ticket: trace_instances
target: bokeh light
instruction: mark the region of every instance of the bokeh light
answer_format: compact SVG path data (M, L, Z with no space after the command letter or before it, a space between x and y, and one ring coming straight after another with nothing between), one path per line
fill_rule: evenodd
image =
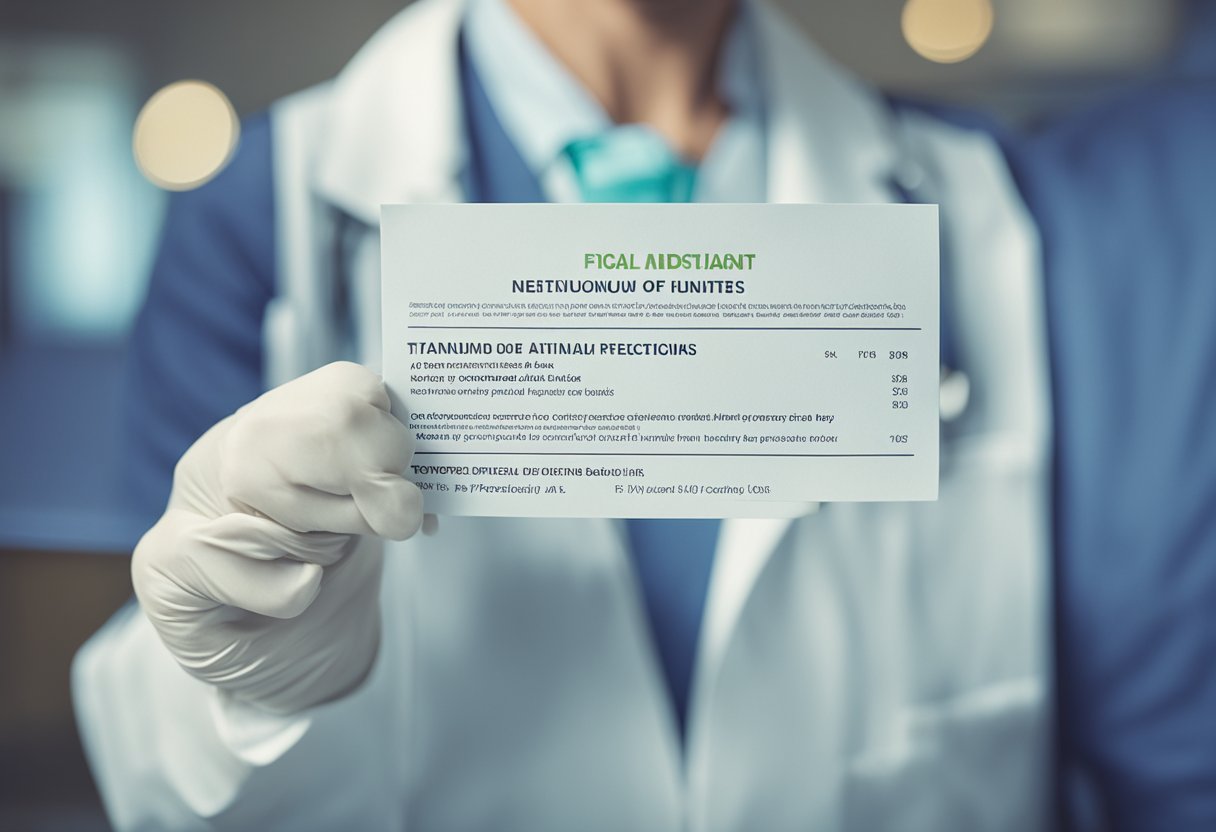
M955 63L965 60L978 52L987 40L993 28L994 14L990 0L908 0L903 9L901 23L904 37L913 50L928 60L939 63Z
M239 122L234 109L224 93L211 84L194 80L174 82L159 90L146 103L136 119L133 137L134 157L142 173L157 186L169 190L187 190L200 186L215 176L229 160L239 137Z

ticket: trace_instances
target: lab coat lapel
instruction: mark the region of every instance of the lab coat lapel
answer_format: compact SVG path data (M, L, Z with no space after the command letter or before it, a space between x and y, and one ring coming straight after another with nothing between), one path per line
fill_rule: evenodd
M466 156L459 78L458 37L467 0L419 0L383 27L356 55L335 80L315 174L316 187L320 196L368 225L378 227L381 204L411 202L453 202L461 199L460 175Z
M753 4L764 62L763 73L767 99L769 201L779 203L890 202L889 180L899 155L892 140L888 112L881 98L848 76L806 42L795 24L765 3ZM726 652L758 578L794 520L726 520L720 536L702 631L690 717L687 771L692 828L700 828L707 819L696 817L710 787L706 772L710 723L723 715L713 713L713 689L723 668ZM764 761L756 760L746 764L762 766ZM818 508L816 504L808 505L808 514Z
M898 155L891 139L885 103L871 91L851 79L807 43L788 19L765 4L756 3L757 32L766 60L763 69L768 109L769 201L791 203L830 202L890 202L888 180ZM716 672L722 653L758 574L791 522L787 520L735 520L724 523L716 559L699 656L698 682L708 683Z
M774 519L738 519L725 521L720 532L702 632L697 665L697 688L707 684L717 670L733 629L754 584L767 559L793 521L787 518Z
M895 165L897 149L893 143L889 110L881 97L841 69L806 40L798 25L767 3L754 3L763 62L762 72L767 94L768 162L768 202L780 203L890 202L889 176Z

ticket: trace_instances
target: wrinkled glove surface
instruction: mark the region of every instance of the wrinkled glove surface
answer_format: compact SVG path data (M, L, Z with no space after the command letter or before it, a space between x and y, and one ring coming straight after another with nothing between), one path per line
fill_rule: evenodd
M411 456L407 429L389 413L389 397L379 376L357 364L333 363L270 391L214 426L185 453L175 469L173 490L165 513L138 543L132 563L133 584L142 608L177 661L190 673L235 698L274 713L288 714L344 696L359 686L375 661L380 635L379 591L384 538L399 540L412 536L422 523L422 497L417 487L402 476Z

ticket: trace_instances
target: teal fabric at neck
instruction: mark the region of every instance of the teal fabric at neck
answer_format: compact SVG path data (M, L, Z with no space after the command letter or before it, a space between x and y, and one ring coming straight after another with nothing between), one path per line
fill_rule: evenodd
M697 169L678 158L664 140L648 127L634 124L615 127L602 134L573 141L564 149L571 162L583 202L647 203L652 202L687 202L691 200Z
M632 519L625 522L640 593L646 609L655 650L667 682L677 729L684 735L702 618L720 523L717 519ZM697 169L679 159L658 134L641 125L616 126L604 134L571 142L566 149L584 202L689 202L692 197Z

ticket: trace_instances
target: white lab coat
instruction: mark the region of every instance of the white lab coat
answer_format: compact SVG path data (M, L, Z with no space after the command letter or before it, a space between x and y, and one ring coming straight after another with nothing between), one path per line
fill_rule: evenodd
M770 197L775 202L890 202L889 176L923 178L943 202L955 331L972 383L971 405L943 434L940 500L934 503L829 505L798 520L725 522L712 575L690 708L686 749L682 749L617 522L608 520L442 519L440 535L391 547L384 582L384 639L373 675L356 694L293 719L275 720L219 706L213 691L180 671L137 609L121 613L82 649L73 672L83 738L112 818L120 829L215 828L316 830L884 830L1025 832L1043 826L1049 769L1048 394L1036 238L997 149L988 139L917 115L894 121L883 101L816 53L778 13L760 7L757 18L768 82ZM378 215L381 202L457 201L463 152L455 46L463 0L423 0L383 27L333 83L285 100L274 107L281 294L267 315L268 374L277 383L327 362L349 348L372 367L379 361ZM331 279L347 280L357 319L353 346L327 315ZM333 276L335 208L346 214L343 277Z

